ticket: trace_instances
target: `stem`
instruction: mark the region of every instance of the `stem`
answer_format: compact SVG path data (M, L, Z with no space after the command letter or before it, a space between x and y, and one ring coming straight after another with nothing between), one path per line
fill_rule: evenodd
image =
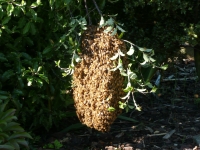
M137 110L138 107L139 109L139 107L136 102L134 97L134 93L132 92L131 92L134 104Z
M87 3L86 0L84 0L85 4L86 11L88 16L89 21L89 25L93 25L92 24L89 12L88 11Z
M128 43L134 46L138 47L138 46L134 44L129 41L125 40L123 40L123 41Z
M93 2L99 14L102 16L102 14L95 0L93 0Z

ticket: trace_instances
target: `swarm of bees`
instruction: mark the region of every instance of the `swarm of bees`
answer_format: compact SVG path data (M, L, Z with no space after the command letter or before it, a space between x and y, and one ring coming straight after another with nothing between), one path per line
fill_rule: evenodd
M125 54L126 52L126 47L123 41L122 41L115 36L111 36L107 33L104 33L105 28L99 28L95 26L89 26L82 36L81 47L81 55L82 61L76 65L73 76L73 96L75 104L76 112L78 117L81 122L91 128L93 128L99 131L105 132L110 130L110 126L121 112L122 111L119 107L119 101L123 101L119 97L123 97L125 93L123 92L124 84L124 77L120 75L119 70L115 71L110 71L113 67L114 60L109 59L117 53L119 49ZM127 68L127 60L126 56L121 57L124 67ZM115 108L114 112L107 109L111 107ZM115 60L116 65L119 60Z

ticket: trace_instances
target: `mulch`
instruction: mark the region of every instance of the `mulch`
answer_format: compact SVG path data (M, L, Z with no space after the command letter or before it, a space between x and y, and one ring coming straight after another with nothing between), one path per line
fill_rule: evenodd
M70 131L65 133L56 133L51 135L51 140L59 139L63 146L60 150L133 150L200 150L197 136L200 135L200 81L195 79L196 75L195 70L195 66L193 61L180 61L173 64L168 70L163 72L162 79L160 83L159 89L156 94L142 94L138 95L136 100L142 108L142 111L133 110L128 113L123 113L122 115L136 120L137 122L124 119L118 118L111 127L110 133L102 133L88 128L86 127L79 130ZM157 79L157 74L152 81L153 82Z

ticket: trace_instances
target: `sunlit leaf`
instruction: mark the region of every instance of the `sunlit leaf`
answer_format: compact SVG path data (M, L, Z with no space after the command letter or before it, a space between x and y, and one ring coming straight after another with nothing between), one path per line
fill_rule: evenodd
M135 51L133 46L131 44L131 46L128 52L127 51L127 55L131 56L132 54L133 56L134 51Z
M160 67L160 68L164 70L166 70L168 68L168 64L166 64Z
M150 88L153 88L153 85L149 82L148 82L144 84Z
M115 25L114 24L114 20L111 18L110 18L106 21L106 25L111 26Z
M116 60L118 58L119 54L117 53L116 52L114 56L109 59L113 60Z
M149 58L151 62L155 62L156 60L151 57Z
M117 34L117 29L115 28L113 32L112 31L111 36L113 36Z
M147 54L143 53L143 59L147 62L149 62L149 59Z
M119 26L117 24L116 28L122 32L127 32Z
M110 32L113 28L114 27L111 26L107 27L104 31L104 33L106 33Z
M119 51L120 56L124 56L126 55L119 50Z
M155 93L157 91L157 87L154 86L150 92L153 93Z
M136 88L137 91L142 92L146 91L146 89L140 89Z
M128 74L131 80L133 80L137 78L137 75L133 72L131 72Z
M75 53L74 54L74 58L77 63L79 63L81 60L81 58L79 57L80 56Z
M139 63L142 65L146 65L147 63L147 61L142 62L144 63Z
M129 92L123 97L120 98L122 99L126 99L130 97L131 92Z
M14 11L14 7L12 3L8 3L7 8L7 15L10 16L11 16L13 11Z
M108 111L112 112L116 110L115 109L114 107L110 107L109 106Z

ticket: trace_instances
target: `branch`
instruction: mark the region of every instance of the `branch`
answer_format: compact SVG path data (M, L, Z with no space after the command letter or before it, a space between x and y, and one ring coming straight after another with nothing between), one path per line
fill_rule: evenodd
M88 13L88 9L86 0L84 0L85 4L86 11L89 19L89 25L93 25L92 24L89 12Z
M93 0L95 6L98 11L98 12L102 17L102 14L95 0Z

